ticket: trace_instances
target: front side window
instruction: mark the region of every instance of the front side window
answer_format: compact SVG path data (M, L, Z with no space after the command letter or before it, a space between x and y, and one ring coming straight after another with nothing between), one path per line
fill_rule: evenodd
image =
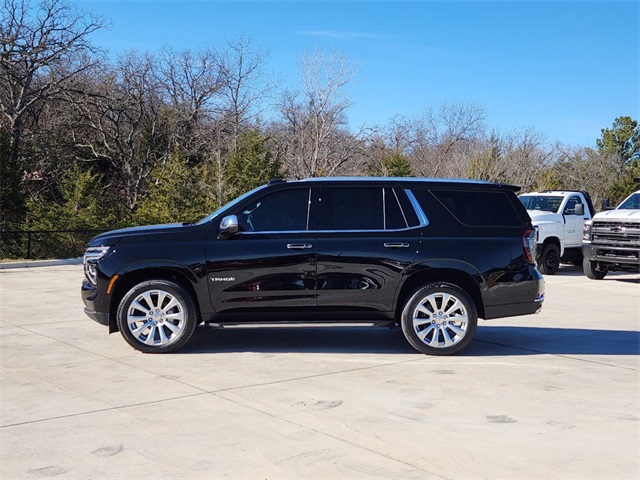
M303 231L308 229L310 191L307 187L298 189L282 190L271 193L248 205L240 211L236 213L240 231L247 232L269 232L292 231Z
M580 197L578 196L573 196L569 198L569 199L565 210L566 214L573 215L575 215L575 210L577 205L582 203Z

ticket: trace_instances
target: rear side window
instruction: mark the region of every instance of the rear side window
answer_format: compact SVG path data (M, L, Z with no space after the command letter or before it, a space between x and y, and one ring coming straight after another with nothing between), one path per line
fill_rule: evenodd
M475 227L517 227L522 226L522 221L506 192L496 192L465 190L415 190L414 193L427 218L440 217L444 213L443 208L463 225ZM439 218L439 222L444 222L446 218Z
M433 190L432 193L441 204L461 223L470 226L488 227L493 226L503 227L522 226L522 221L506 193L500 191L496 192L478 191L445 191Z
M325 230L384 230L384 215L383 192L381 187L347 188L343 187L325 187L322 191L320 214L320 229Z

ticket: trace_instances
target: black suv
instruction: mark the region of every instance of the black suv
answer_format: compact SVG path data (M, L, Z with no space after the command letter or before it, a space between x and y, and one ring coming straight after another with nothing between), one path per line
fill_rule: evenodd
M468 346L475 334L478 317L486 319L538 313L544 297L544 282L534 263L535 233L530 218L516 196L517 187L474 181L440 179L326 178L290 182L273 181L242 196L197 223L138 227L107 232L92 238L84 257L86 278L81 289L87 316L109 327L109 333L119 330L128 343L142 352L172 352L187 343L198 323L230 324L284 322L366 322L392 326L399 322L409 343L423 353L441 355L454 353Z

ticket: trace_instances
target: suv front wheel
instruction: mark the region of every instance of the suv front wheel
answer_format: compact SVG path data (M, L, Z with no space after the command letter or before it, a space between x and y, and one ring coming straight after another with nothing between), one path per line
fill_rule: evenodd
M457 286L449 283L433 282L420 287L411 294L403 310L400 323L404 334L409 343L417 350L423 353L433 355L447 355L455 353L465 348L473 339L477 326L477 310L474 303L466 292Z
M136 349L146 353L164 353L174 351L184 345L192 335L197 324L196 317L196 309L190 294L181 286L171 281L158 279L142 282L133 287L121 300L117 313L118 326L122 335L128 343Z

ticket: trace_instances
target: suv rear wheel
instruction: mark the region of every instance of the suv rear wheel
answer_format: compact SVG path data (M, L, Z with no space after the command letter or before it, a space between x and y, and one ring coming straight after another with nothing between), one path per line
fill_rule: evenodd
M456 285L440 282L433 282L420 287L411 294L403 310L400 323L404 334L409 343L417 350L423 353L433 355L447 355L455 353L465 348L473 339L477 326L477 308L467 293Z
M118 326L122 335L128 343L136 349L148 353L164 353L176 350L185 344L192 335L197 324L196 317L196 310L191 296L184 288L173 282L165 280L151 280L136 284L121 300L117 313Z

